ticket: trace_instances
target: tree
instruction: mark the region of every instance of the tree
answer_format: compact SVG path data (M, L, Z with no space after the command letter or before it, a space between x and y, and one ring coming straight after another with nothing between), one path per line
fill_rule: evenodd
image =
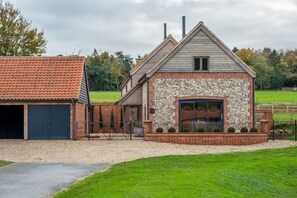
M235 46L232 50L233 53L236 53L239 49L236 47Z
M92 91L115 91L119 90L119 85L124 76L130 71L133 60L129 55L124 55L123 52L116 52L115 55L105 52L99 54L95 48L92 55L87 57L86 62L88 72L89 88Z
M141 63L142 65L142 63L144 60L148 55L149 54L145 54L142 56L138 55L136 59L135 57L135 65L134 63L132 67L134 68L132 69L137 68Z
M119 52L115 52L115 55L118 61L118 63L122 71L124 77L127 73L128 74L132 67L133 63L133 59L130 55L126 55L121 51L117 51Z
M271 88L274 89L280 89L282 86L286 78L286 73L285 75L286 70L284 65L281 61L281 57L279 53L275 50L273 50L268 56L268 65L271 67L272 71L270 79L271 77Z
M236 53L237 56L244 62L249 66L251 66L251 61L252 57L255 53L254 51L250 49L246 49L242 48L243 49L238 50Z
M45 40L43 31L39 32L36 28L31 27L31 23L24 19L19 10L14 8L12 4L8 2L4 3L6 4L0 6L0 56L37 56L41 55L46 52L46 45L47 41Z
M268 66L266 57L262 55L255 54L252 56L251 63L257 76L256 81L256 87L261 90L269 88L270 84L270 82L271 68Z

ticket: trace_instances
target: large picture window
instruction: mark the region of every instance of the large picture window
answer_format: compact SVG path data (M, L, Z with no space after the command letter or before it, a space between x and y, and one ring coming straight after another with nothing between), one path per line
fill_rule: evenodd
M221 100L186 100L184 101L180 101L180 112L179 121L181 132L194 132L200 130L203 128L205 132L211 132L215 130L216 129L220 129L218 130L223 131L223 101Z

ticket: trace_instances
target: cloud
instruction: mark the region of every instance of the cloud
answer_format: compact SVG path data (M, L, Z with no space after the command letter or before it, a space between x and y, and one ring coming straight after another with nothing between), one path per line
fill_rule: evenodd
M297 44L297 38L295 35L297 31L297 3L293 0L280 0L272 1L264 0L260 1L252 0L243 0L239 1L235 0L210 0L206 1L200 0L166 0L162 1L154 0L104 0L100 1L90 0L79 1L71 0L46 0L42 1L34 0L13 0L13 4L20 10L24 17L32 21L32 25L44 30L48 43L47 47L48 51L48 55L67 54L71 54L75 51L82 50L83 55L90 54L94 48L100 49L103 51L115 52L120 50L135 57L139 54L144 54L149 52L163 40L163 23L167 21L168 33L172 34L178 41L181 37L181 16L187 16L187 33L202 19L208 27L231 48L235 46L239 47L262 48L268 46L274 48L296 48Z

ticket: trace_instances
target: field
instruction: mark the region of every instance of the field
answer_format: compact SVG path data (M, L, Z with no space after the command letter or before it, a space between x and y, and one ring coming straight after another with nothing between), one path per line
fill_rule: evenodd
M297 159L296 157L297 147L258 151L254 152L221 154L193 155L175 156L158 157L143 159L115 165L108 170L89 177L76 184L72 185L69 189L55 196L56 197L134 197L289 197L296 197L297 191Z
M111 92L95 91L90 91L90 98L92 103L103 102L116 102L119 98L120 100L121 94L120 92Z
M293 92L295 91L256 91L255 94L255 103L259 103L276 104L297 104L297 91Z

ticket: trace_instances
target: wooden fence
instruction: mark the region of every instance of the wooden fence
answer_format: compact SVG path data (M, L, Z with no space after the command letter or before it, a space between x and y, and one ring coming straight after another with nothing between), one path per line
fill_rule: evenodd
M265 110L272 111L273 114L297 114L297 105L287 105L271 104L259 104L255 106L255 110Z

